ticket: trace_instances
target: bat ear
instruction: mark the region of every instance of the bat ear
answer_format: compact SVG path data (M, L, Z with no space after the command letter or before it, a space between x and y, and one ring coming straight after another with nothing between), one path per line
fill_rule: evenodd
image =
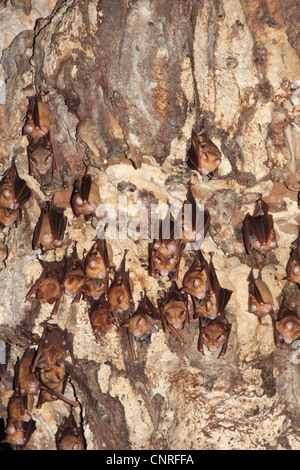
M208 161L208 157L206 153L203 152L201 155L201 159L206 160L204 161Z

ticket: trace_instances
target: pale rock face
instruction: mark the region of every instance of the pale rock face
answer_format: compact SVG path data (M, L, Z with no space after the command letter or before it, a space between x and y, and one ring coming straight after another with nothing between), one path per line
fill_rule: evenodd
M1 175L9 166L14 155L21 176L32 190L32 198L24 205L21 225L1 231L0 300L0 339L9 341L12 346L7 372L8 379L12 379L15 361L30 341L17 335L20 326L40 337L42 330L40 323L48 319L52 306L39 304L34 295L25 303L26 293L42 271L36 256L48 261L61 258L76 240L79 258L88 251L100 229L103 206L98 206L91 221L74 217L70 204L70 197L75 179L83 174L85 162L93 179L99 187L101 201L116 217L116 224L108 227L107 236L112 252L110 279L127 249L126 266L129 270L135 309L145 288L154 305L171 283L167 277L155 279L148 274L148 238L136 230L137 222L146 222L152 204L183 204L189 182L196 200L211 211L211 227L202 247L206 260L213 252L213 261L221 286L233 291L226 310L226 317L232 326L226 354L219 358L205 347L203 356L198 350L199 322L195 319L181 331L183 343L172 333L164 332L160 320L154 322L159 329L147 347L135 342L136 363L132 358L126 329L114 326L96 342L89 319L89 306L86 301L72 302L72 298L63 296L57 315L50 320L73 333L76 370L71 373L66 393L80 401L75 418L82 423L87 449L298 449L299 397L298 363L295 351L290 347L277 348L274 343L272 320L268 315L260 323L255 315L248 312L248 276L256 260L246 255L241 232L244 216L252 214L259 195L269 204L279 245L262 262L262 274L272 293L277 313L282 291L287 287L296 304L298 288L284 279L292 242L297 238L300 220L297 199L299 189L299 55L295 14L296 2L252 1L235 0L215 2L167 2L142 0L137 2L99 2L40 2L33 0L30 15L11 4L0 7L1 24L5 34L1 35L0 89ZM27 150L28 140L22 133L29 97L34 93L34 85L39 86L54 115L51 135L58 171L52 178L39 181L28 173ZM32 249L32 236L40 211L39 203L53 197L68 218L65 247L43 254ZM193 128L198 132L203 128L221 152L222 160L216 180L203 177L187 165L186 159ZM69 405L59 400L33 409L36 429L28 445L29 449L54 449L56 428L69 412ZM6 408L12 390L10 381L0 380L0 418L7 419ZM192 252L185 250L180 263L178 286L192 261ZM121 223L124 237L114 236Z

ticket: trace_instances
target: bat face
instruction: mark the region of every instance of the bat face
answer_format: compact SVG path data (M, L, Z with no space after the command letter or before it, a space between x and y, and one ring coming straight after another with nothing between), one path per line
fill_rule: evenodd
M5 227L10 227L14 224L13 223L18 221L18 210L12 212L4 208L0 207L0 226Z
M209 350L209 351L214 352L218 350L223 347L226 341L227 337L227 332L223 325L218 321L212 321L205 326L202 336L203 336L203 341Z
M174 255L173 255L166 257L160 254L161 253L155 253L154 251L152 260L153 266L153 271L157 273L162 276L168 276L173 273L176 268L177 262L178 264L178 259L176 259Z
M129 309L131 301L131 297L128 291L128 290L124 284L123 284L113 286L109 289L108 296L108 301L110 305L111 308L117 311L122 312L123 312Z
M198 300L203 300L209 291L209 286L207 274L205 268L201 269L200 267L196 268L191 267L185 274L183 278L182 285L182 290L189 294L193 297Z
M53 114L49 106L45 103L39 98L35 96L30 98L25 123L23 129L23 134L28 136L35 140L37 140L43 137L49 133L52 124L53 118Z
M92 253L87 255L86 259L85 268L85 272L86 276L93 279L97 278L98 279L104 279L107 275L107 266L105 260L102 255L98 252L96 253Z
M277 328L279 335L280 340L283 340L285 343L290 344L294 341L300 337L300 319L295 315L287 315L277 322L276 323Z
M291 256L287 264L286 270L287 274L287 277L286 277L289 281L294 282L298 284L300 283L300 259L299 261L297 257Z
M134 336L136 340L144 344L148 344L151 339L151 334L158 331L148 320L146 316L140 313L136 313L125 322L121 325L127 327L129 332Z
M23 450L26 446L32 434L36 428L34 419L30 419L30 421L22 421L20 426L18 426L16 421L9 419L7 423L5 431L6 437L3 442L6 442L10 444L15 448L19 450Z
M15 421L20 421L29 422L31 418L31 414L28 411L25 405L25 402L24 397L18 396L13 395L10 399L8 405L8 412L10 420Z
M98 300L103 292L105 291L105 283L100 281L97 279L93 279L85 277L84 281L83 290L86 295L94 300Z
M44 369L40 374L40 380L42 383L50 388L57 389L59 389L65 377L66 372L65 370L65 366L63 363L59 363L61 364L56 366L49 368L51 369Z
M271 314L272 309L272 305L261 302L258 302L254 297L250 296L249 300L249 304L248 309L249 307L249 312L254 314L258 316L259 317L263 317L269 314Z
M219 150L215 144L211 140L204 136L199 134L193 134L192 139L192 144L190 149L188 153L188 159L191 164L199 173L203 175L207 175L216 173L221 162L221 154Z
M188 313L186 303L183 301L176 301L171 300L171 301L166 303L163 308L163 313L169 324L173 325L174 328L179 329L183 328L184 324L185 321Z
M73 295L82 291L85 281L84 274L83 270L79 269L72 269L67 275L64 281L64 291L66 295Z
M273 307L273 303L274 304L272 295L266 283L262 280L260 271L258 279L254 279L253 270L252 269L248 279L249 281L249 293L248 308L249 312L254 314L261 318L269 314L274 317Z
M44 176L50 172L53 173L54 158L53 151L51 143L43 138L34 143L28 147L28 154L29 160L30 174L38 173L42 176Z
M170 257L171 255L175 255L178 249L178 246L175 240L165 241L156 240L153 246L154 250L163 257Z

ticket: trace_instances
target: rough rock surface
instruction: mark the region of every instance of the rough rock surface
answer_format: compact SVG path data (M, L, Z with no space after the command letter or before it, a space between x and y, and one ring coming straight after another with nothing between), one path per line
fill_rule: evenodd
M7 418L7 403L11 395L14 363L28 345L25 338L17 334L21 327L41 336L40 323L49 317L50 305L41 305L34 297L25 303L26 293L41 271L37 255L49 260L61 258L66 247L42 255L32 249L32 234L40 212L39 202L51 198L66 211L68 241L76 241L79 255L91 246L97 231L97 222L74 217L70 204L73 183L84 171L83 160L99 185L102 203L118 206L120 195L128 207L128 227L136 222L139 204L183 203L190 182L197 202L204 204L211 213L211 227L202 247L207 260L211 251L221 286L234 290L226 311L232 327L227 353L221 358L206 350L203 356L197 349L199 330L198 320L182 331L184 343L179 342L175 335L164 333L160 325L149 346L137 348L137 362L132 361L126 330L113 327L98 344L91 329L86 302L74 303L65 295L53 321L74 334L75 372L71 374L66 393L79 399L80 407L75 410L77 420L83 427L87 449L300 449L299 385L299 361L295 350L288 346L279 349L274 345L271 317L265 317L261 324L248 310L248 276L254 260L246 254L241 233L243 219L261 195L270 206L279 245L263 263L263 277L272 291L278 311L278 298L285 287L298 296L298 287L284 280L291 244L297 236L300 220L297 199L299 189L300 103L299 17L296 0L158 1L68 0L50 1L41 9L38 0L27 2L0 2L1 55L0 68L0 169L2 175L14 157L20 175L32 190L32 198L24 205L22 222L18 227L6 228L1 232L0 309L0 339L12 344L6 380L0 382L0 417L3 424ZM52 180L39 181L28 173L27 138L22 133L29 97L35 93L35 86L40 88L54 115L51 139L59 170ZM148 274L148 240L133 235L124 238L108 236L113 254L113 266L119 266L125 248L129 249L126 261L133 284L134 305L145 287L154 303L169 286L168 278L155 279ZM223 154L218 179L208 179L189 167L186 160L193 128L198 131L203 128ZM69 412L69 405L57 400L32 411L37 427L28 445L29 449L56 449L54 437L58 425ZM181 264L178 285L191 261L191 253L185 250Z

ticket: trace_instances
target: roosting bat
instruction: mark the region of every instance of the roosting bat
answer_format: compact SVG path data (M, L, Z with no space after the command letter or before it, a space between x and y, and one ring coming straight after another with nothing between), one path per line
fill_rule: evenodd
M35 96L29 97L29 104L27 109L27 113L25 123L23 129L23 135L26 135L33 140L37 140L43 137L49 133L52 124L53 118L53 114L49 106L44 102L42 100L40 93L37 93Z
M82 427L77 425L76 421L71 410L70 414L68 418L64 417L62 423L58 427L57 434L56 432L55 438L57 450L85 450L86 447L82 429Z
M289 259L286 267L286 271L287 275L283 278L300 285L300 225L298 225L298 235L297 239L293 242L291 251Z
M196 304L200 303L206 296L208 294L213 292L209 270L209 266L203 255L200 249L196 251L195 258L193 262L189 268L185 273L183 277L181 291L182 291L188 294L195 300Z
M180 341L184 342L183 338L177 330L185 327L189 325L190 323L187 295L179 290L176 282L172 280L171 286L165 294L163 299L158 299L157 302L161 318L162 325L165 332L174 332Z
M115 322L112 314L111 314L108 302L105 297L103 293L99 298L99 300L92 303L91 307L89 311L89 317L92 329L95 336L97 342L101 341L102 338L101 333L105 333L109 331L112 327Z
M15 392L20 396L37 395L39 390L39 383L35 374L31 371L31 367L35 358L36 350L32 348L26 348L23 355L21 359L18 358L15 366L14 387Z
M282 348L284 343L288 344L292 343L300 337L300 319L296 311L287 304L287 300L285 294L284 294L281 301L279 310L277 314L277 319L272 318L273 329L274 337L274 343L278 348Z
M64 209L57 207L54 203L52 198L51 202L47 201L45 203L41 208L41 213L35 228L33 238L32 246L34 250L41 248L43 252L50 250L54 250L57 248L62 246L64 242L64 234L67 222L67 218L64 214Z
M54 304L53 308L51 312L51 316L56 315L63 293L63 281L65 274L65 269L66 261L64 257L61 261L53 261L51 262L38 259L43 269L41 274L31 287L26 295L25 299L28 300L36 290L36 298L42 303Z
M9 443L15 450L24 450L28 443L32 435L36 428L36 422L31 418L27 421L16 422L12 419L8 418L6 425L5 431L6 435L5 439L1 442Z
M154 277L167 276L177 282L181 257L185 245L180 238L175 238L175 230L174 219L169 208L168 212L164 220L160 220L158 237L153 242L149 244L149 275Z
M21 207L28 201L31 196L31 189L27 186L26 181L20 178L15 164L15 159L13 159L11 167L7 170L6 170L1 179L0 184L0 207L3 209L12 224L16 220L18 226L22 219L22 212ZM15 214L12 220L9 216ZM5 225L5 218L4 223Z
M97 184L93 182L91 176L87 173L88 169L87 166L85 172L82 178L76 180L74 184L73 192L71 198L71 206L76 217L84 216L85 220L89 220L94 214L96 209L100 202L100 197L99 188Z
M66 260L65 273L63 277L62 284L63 289L65 294L70 296L74 296L73 301L78 302L83 294L84 290L85 279L84 270L84 259L79 259L77 251L77 242L75 242L73 247L73 251L71 255Z
M39 370L37 374L40 384L40 394L38 399L37 408L41 408L42 404L45 402L50 402L59 399L73 406L78 406L79 403L76 401L71 399L64 395L67 382L68 378L65 368L65 364L61 361L60 365L56 365L49 368L44 368Z
M181 239L184 244L197 242L197 249L200 249L202 243L208 231L210 224L210 220L211 218L208 209L204 209L204 211L197 205L193 194L191 189L191 185L189 183L186 199L176 221L177 229L180 234L181 231Z
M253 215L247 214L244 220L242 229L243 233L244 243L247 254L251 254L253 249L257 251L264 256L271 250L277 247L276 235L273 223L273 216L268 213L268 205L260 198L256 203Z
M107 244L105 239L97 239L85 257L84 272L87 279L95 280L94 286L90 283L91 288L97 289L97 285L104 284L104 289L106 298L108 295L108 274L110 270L110 266L108 249ZM98 280L99 282L95 282Z
M198 134L193 130L192 137L192 143L187 155L189 164L202 175L206 175L212 177L210 178L216 179L218 175L218 169L221 162L221 153L215 144L208 138L200 133Z
M208 270L207 287L208 287L204 298L199 300L195 297L192 297L194 309L194 313L193 317L194 319L198 318L214 320L218 317L222 316L223 312L229 301L232 294L232 291L221 286L217 277L212 258L213 254L210 252L210 263L206 269Z
M218 357L224 356L226 352L231 329L231 326L226 319L224 314L212 320L208 319L200 318L200 329L198 345L198 349L204 356L204 343L210 351L213 352L220 350Z
M125 269L125 261L128 250L126 249L124 253L123 258L118 269L115 273L114 278L111 283L108 290L108 298L109 308L115 320L119 322L119 315L129 310L133 304L133 301L131 289L131 285L129 275L129 271Z
M152 323L151 318L155 317L157 310L147 295L145 291L134 314L121 324L122 327L126 327L127 329L128 336L133 360L137 360L134 345L134 341L138 342L142 345L147 345L151 342L151 338L152 334L158 332L158 330Z
M39 325L43 327L43 331L36 355L31 369L34 373L36 369L43 370L48 370L52 368L59 367L63 365L68 353L70 354L73 368L74 371L75 365L73 351L73 335L66 330L62 330L58 325L45 322L43 322Z
M253 270L252 268L248 277L249 285L249 301L248 305L249 311L257 316L260 322L263 317L269 314L276 320L276 315L273 309L273 305L274 303L272 295L266 283L262 279L262 275L260 270L257 279L254 278Z
M51 172L51 176L56 173L57 169L55 158L51 141L50 141L49 133L36 141L32 141L27 147L28 164L29 168L29 173L32 177L38 175L43 177Z

